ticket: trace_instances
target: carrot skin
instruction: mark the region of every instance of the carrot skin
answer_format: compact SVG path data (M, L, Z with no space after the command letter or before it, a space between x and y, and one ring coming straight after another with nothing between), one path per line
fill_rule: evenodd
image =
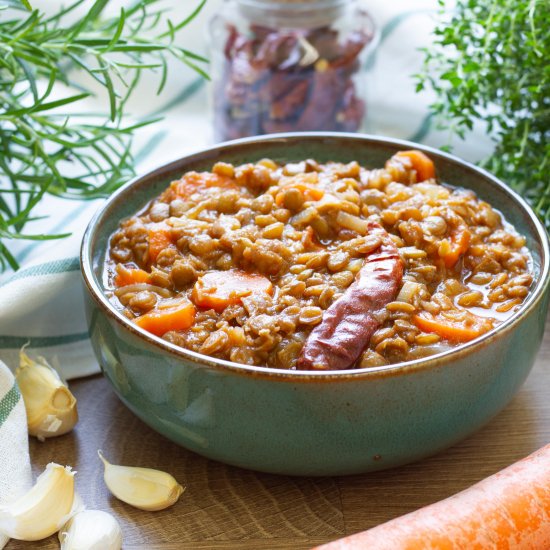
M162 336L169 331L186 330L193 324L195 316L195 308L191 302L185 302L184 304L175 307L163 309L155 309L141 316L134 319L134 323L141 328L157 336Z
M199 307L210 308L220 312L230 305L235 305L240 304L242 298L251 294L260 294L265 293L271 295L273 292L273 286L270 280L261 275L255 274L251 274L238 270L234 269L225 271L213 271L207 273L198 279L193 288L191 297L194 303Z
M313 550L524 550L541 550L550 549L550 444L524 459L485 479L456 495L380 525L374 528L319 547Z
M140 283L148 283L150 279L150 274L143 270L138 268L129 268L121 267L114 278L114 282L117 287L121 287L126 286L133 284Z
M151 224L148 232L149 254L149 262L152 263L156 262L159 254L165 249L169 247L173 244L171 232L171 228L163 222Z
M471 234L469 230L463 227L461 227L451 234L451 251L443 257L444 262L447 269L453 268L456 264L461 256L466 253L469 247L471 239Z
M169 202L177 198L186 200L192 195L196 193L202 193L212 188L227 189L238 189L236 182L231 178L213 173L205 172L188 172L179 180L172 182L168 190L163 193L160 200L164 202Z
M282 189L276 196L275 201L278 206L282 206L284 201L284 195L283 190L288 189L297 189L303 196L305 201L317 201L323 198L324 194L325 194L323 190L314 186L314 184L309 184L298 182L284 185Z
M417 327L424 332L433 333L437 334L442 338L452 342L461 343L470 341L480 336L493 328L492 321L488 318L480 318L471 326L451 322L448 320L430 316L428 317L429 314L418 314L413 316L412 320Z
M404 157L408 158L417 174L417 182L421 182L436 177L434 162L424 153L417 150L409 150L407 151L401 151L395 154L396 157Z

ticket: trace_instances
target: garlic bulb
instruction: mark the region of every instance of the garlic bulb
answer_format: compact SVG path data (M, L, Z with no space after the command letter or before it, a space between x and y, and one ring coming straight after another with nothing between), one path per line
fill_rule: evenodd
M118 521L110 514L106 512L98 510L85 510L73 516L63 527L60 531L58 536L61 544L61 550L120 550L122 543L122 532Z
M110 464L104 457L100 451L97 452L104 465L104 480L111 493L119 499L137 508L149 511L156 511L164 509L174 504L185 490L170 474L157 470L147 468L131 467Z
M42 540L55 533L66 522L72 511L75 493L74 488L74 474L69 467L64 467L58 464L50 463L38 478L34 486L25 494L11 504L0 506L0 533L19 540L30 541Z
M42 441L47 438L64 434L72 430L78 419L76 400L57 373L43 358L39 357L37 362L30 359L22 348L20 355L20 365L16 371L15 376L24 401L27 416L28 432Z

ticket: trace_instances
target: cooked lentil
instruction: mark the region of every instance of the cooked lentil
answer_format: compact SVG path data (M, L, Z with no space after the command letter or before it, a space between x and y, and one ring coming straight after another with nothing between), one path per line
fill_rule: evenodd
M521 306L532 284L531 259L523 238L496 210L467 190L438 183L428 164L420 168L414 164L416 157L400 153L389 159L384 168L368 170L357 163L319 163L313 160L281 165L269 159L239 166L218 161L210 173L188 172L138 214L122 222L110 241L109 259L106 265L106 286L113 303L131 320L147 314L177 311L178 306L195 301L194 315L185 307L187 317L162 335L165 340L187 349L239 363L294 370L310 334L323 322L325 312L352 288L368 256L383 246L381 237L371 230L374 223L384 229L392 246L397 248L404 269L398 292L376 316L376 328L353 367L366 368L415 359L444 351L494 328ZM226 294L217 297L216 279Z

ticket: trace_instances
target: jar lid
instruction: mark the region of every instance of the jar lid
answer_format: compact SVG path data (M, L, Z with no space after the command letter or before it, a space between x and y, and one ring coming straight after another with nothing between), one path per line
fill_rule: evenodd
M312 5L317 5L320 7L330 7L336 5L341 5L346 4L346 0L237 0L242 4L247 4L251 5L256 4L272 7L279 5L286 5L290 4L299 5L299 4L311 6Z
M246 18L257 24L278 27L303 28L314 28L327 25L331 23L340 16L344 8L354 4L356 0L237 0L240 11Z
M277 4L307 4L309 7L313 4L317 4L320 6L325 7L330 6L336 4L345 4L347 0L237 0L243 4L263 4L272 7L277 6Z

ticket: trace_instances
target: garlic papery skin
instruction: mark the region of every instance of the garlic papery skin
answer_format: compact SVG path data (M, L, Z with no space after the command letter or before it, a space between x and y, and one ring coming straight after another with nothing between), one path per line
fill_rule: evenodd
M58 536L61 544L61 550L120 550L122 545L122 532L118 521L110 514L106 512L98 510L84 510L73 516L63 527L60 531Z
M0 506L0 533L15 539L27 541L35 541L44 539L57 532L68 519L72 510L75 492L74 487L74 472L68 467L64 467L58 464L50 463L38 478L34 486L25 494L11 504Z
M20 365L16 371L15 376L24 401L27 417L28 433L42 441L46 438L62 435L72 430L78 419L77 407L75 398L61 379L56 371L42 358L38 358L38 362L31 360L22 349L20 355Z
M104 465L104 480L111 493L120 500L140 509L150 511L156 511L164 509L174 504L179 498L185 489L168 473L153 469L115 465L110 464L104 457L101 451L97 451Z

